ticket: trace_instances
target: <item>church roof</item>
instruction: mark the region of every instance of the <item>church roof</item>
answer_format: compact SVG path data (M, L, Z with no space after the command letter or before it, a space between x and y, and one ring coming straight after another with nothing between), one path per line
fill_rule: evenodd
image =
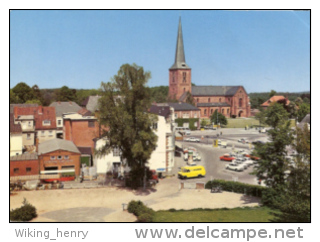
M235 95L235 94L241 86L192 86L192 95L195 96L231 96Z
M201 110L196 107L188 103L180 102L178 103L168 103L168 105L174 108L174 111L198 111Z
M200 107L230 107L231 105L225 102L221 103L198 103L197 106Z
M190 68L185 62L185 56L184 49L182 31L181 18L180 16L179 21L178 32L176 48L175 61L175 62L171 67L170 69L190 69Z

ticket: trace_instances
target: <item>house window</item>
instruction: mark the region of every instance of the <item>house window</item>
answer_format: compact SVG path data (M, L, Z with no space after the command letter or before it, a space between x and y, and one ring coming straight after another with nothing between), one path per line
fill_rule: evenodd
M189 118L189 113L185 112L187 113L183 113L183 118Z
M213 114L213 109L211 109L210 114Z
M31 171L31 167L26 167L26 173L30 173Z
M154 124L153 122L152 129L157 130L158 128L158 123L155 122Z
M95 126L94 121L88 121L88 127L94 127Z
M176 112L175 114L175 118L178 118L178 116Z
M58 125L61 125L61 120L58 120Z
M207 111L206 113L207 110L205 108L204 112L204 116L207 116Z
M43 120L43 125L46 126L51 125L51 121L49 120Z
M227 114L229 114L229 109L227 109Z
M208 103L210 103L210 98L208 98Z
M31 121L28 122L28 127L32 126L31 125Z
M219 98L219 102L221 102L221 98Z
M199 98L197 98L197 103L199 103Z
M53 131L51 129L49 132L49 136L53 136L53 133L52 135Z
M14 168L14 174L18 174L19 172L19 168Z
M56 157L58 158L56 159L61 160L62 158L62 156L60 155Z
M115 157L116 156L120 156L120 149L118 148L114 148L113 151L113 156Z
M65 154L64 159L69 159L69 157L70 156L66 155Z
M197 118L197 113L194 113L194 118Z
M51 160L55 160L57 158L55 156L51 156L50 159Z
M186 80L186 72L183 72L183 81L185 84Z
M222 114L224 114L224 109L222 109Z
M45 131L41 131L41 136L45 136Z
M28 132L27 137L28 140L31 139L31 134L29 133Z
M239 98L239 107L242 107L242 98Z

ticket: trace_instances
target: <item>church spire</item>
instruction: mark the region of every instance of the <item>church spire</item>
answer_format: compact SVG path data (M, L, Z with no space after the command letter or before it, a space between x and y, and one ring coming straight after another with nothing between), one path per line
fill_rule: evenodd
M177 41L176 47L175 62L170 69L190 69L190 68L185 62L185 58L184 49L182 32L181 17L179 17L179 23Z

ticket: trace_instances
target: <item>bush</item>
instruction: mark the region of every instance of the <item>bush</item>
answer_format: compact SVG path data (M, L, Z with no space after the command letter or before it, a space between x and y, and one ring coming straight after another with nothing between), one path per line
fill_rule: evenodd
M133 213L139 219L136 221L141 222L152 222L152 219L155 213L151 208L149 208L146 206L140 201L130 201L128 205L128 211L129 213Z
M238 182L221 180L215 180L209 181L206 183L205 188L207 189L211 189L211 187L220 186L221 186L222 190L226 191L230 191L232 192L245 194L258 197L262 197L263 192L268 189L268 188L257 185L252 185Z
M32 205L24 198L23 204L21 207L10 211L10 220L13 221L29 221L36 217L37 217L36 208Z

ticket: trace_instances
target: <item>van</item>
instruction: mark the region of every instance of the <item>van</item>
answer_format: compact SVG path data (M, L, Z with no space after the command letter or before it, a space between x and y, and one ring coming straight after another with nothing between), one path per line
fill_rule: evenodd
M178 173L178 177L182 179L190 178L195 177L204 177L206 174L205 168L202 166L184 166L186 167L181 167L180 173L179 171Z

